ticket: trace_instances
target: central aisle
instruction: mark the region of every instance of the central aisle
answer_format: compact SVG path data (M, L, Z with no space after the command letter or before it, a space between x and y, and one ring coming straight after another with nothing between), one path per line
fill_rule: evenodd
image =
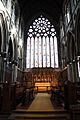
M38 93L32 103L28 109L28 111L53 111L53 107L51 102L50 99L50 95L47 93Z
M19 109L14 112L9 118L9 120L70 120L68 119L69 117L69 116L65 110L61 109L55 109L52 104L50 100L50 95L47 93L38 93L32 103L28 109L29 110L23 109Z

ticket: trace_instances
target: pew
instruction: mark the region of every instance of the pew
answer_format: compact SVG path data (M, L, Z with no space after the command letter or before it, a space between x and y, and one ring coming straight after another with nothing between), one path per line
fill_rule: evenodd
M16 105L17 105L21 102L22 98L23 97L25 96L23 96L25 89L23 86L18 86L20 87L16 86Z
M34 87L32 86L27 87L21 84L13 83L0 83L0 112L5 112L10 113L12 109L13 110L16 109L17 105L21 103L23 106L25 103L28 104L33 100L34 96Z
M2 92L3 86L0 82L0 112L2 109Z
M32 79L28 79L27 81L26 90L26 101L28 105L29 103L30 102L34 99L34 85L31 80Z
M62 105L64 102L64 93L63 86L51 86L51 98L52 102L55 102L57 106L58 105Z
M23 86L17 86L17 84L13 83L14 84L6 83L1 83L0 86L0 110L1 112L5 112L9 113L11 110L16 109L16 107L21 101L24 96L24 91L25 87Z
M34 98L34 87L32 86L28 87L22 86L16 86L16 107L20 102L22 105L29 104L29 102L31 102Z

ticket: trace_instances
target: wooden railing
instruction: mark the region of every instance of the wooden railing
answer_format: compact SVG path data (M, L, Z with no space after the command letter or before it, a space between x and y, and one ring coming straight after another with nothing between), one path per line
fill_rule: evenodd
M51 89L51 87L49 86L34 86L34 91L38 91L36 92L41 91L50 91Z

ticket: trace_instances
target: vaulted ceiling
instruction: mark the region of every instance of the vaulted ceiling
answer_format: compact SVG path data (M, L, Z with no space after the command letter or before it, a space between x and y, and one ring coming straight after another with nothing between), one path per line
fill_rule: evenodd
M25 24L26 26L27 22L28 22L38 14L41 13L39 14L43 13L46 14L49 18L53 20L56 25L60 24L59 23L59 19L61 11L62 13L62 9L63 1L65 0L18 0L20 6L21 12L23 16Z

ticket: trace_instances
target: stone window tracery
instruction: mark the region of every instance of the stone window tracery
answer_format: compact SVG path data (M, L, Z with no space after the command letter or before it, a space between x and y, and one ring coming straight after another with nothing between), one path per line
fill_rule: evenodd
M56 67L57 69L58 65L58 50L57 41L56 32L54 27L47 18L46 18L41 15L41 16L34 20L34 23L33 21L32 26L31 24L27 33L28 37L27 38L27 45L26 60L26 68L41 67L54 67L52 68Z

